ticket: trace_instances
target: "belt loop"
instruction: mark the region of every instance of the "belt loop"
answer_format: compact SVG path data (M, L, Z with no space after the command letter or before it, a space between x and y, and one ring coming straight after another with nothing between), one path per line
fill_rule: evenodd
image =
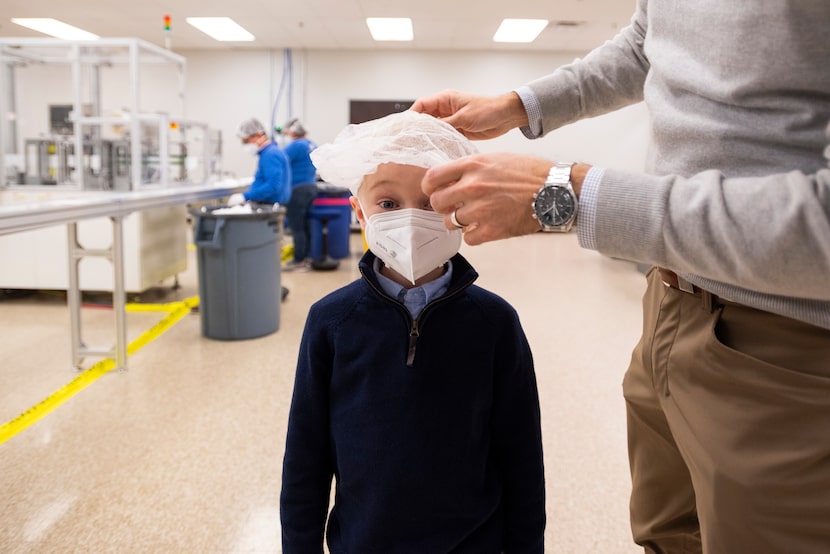
M709 313L712 313L718 304L718 300L717 296L710 292L703 290L705 291L701 291L701 301L702 299L704 309Z
M694 286L692 283L678 275L677 278L678 284L678 288L682 291L691 294L695 294Z

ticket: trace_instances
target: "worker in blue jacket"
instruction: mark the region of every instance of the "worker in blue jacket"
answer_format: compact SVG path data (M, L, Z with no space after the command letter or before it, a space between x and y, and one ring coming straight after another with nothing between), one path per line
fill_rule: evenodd
M267 135L261 122L254 118L242 122L237 133L245 149L252 155L258 156L258 163L254 179L246 193L236 193L230 196L228 204L232 206L242 204L246 201L269 204L279 203L284 205L288 203L291 195L291 170L287 157L280 149Z
M291 118L281 130L290 140L283 150L289 161L291 168L291 196L287 206L287 222L292 234L294 252L293 259L283 267L284 271L308 269L307 259L309 254L310 231L309 220L309 212L313 202L318 193L316 182L316 169L310 157L311 152L318 146L306 137L307 131L298 118Z

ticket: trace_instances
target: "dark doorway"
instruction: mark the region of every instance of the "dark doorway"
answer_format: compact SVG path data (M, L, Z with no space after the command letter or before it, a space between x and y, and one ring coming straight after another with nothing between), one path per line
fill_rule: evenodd
M405 111L414 103L414 100L350 100L350 124L357 124L382 117L390 114Z

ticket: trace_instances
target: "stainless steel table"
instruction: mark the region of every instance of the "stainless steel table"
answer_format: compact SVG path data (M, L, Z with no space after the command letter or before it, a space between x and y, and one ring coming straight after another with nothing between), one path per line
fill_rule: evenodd
M113 356L118 369L125 370L127 366L126 296L124 283L123 218L131 213L148 209L223 198L246 189L250 180L226 181L214 184L185 186L133 192L116 193L112 192L86 193L74 198L33 203L0 205L0 235L11 234L66 223L68 232L69 274L69 286L67 292L67 301L70 313L72 352L72 366L79 370L84 356ZM83 343L81 335L81 294L78 275L79 260L89 256L104 256L112 262L114 279L113 298L116 337L114 349L88 348ZM113 239L110 249L83 249L77 239L77 222L81 220L108 216L113 224Z

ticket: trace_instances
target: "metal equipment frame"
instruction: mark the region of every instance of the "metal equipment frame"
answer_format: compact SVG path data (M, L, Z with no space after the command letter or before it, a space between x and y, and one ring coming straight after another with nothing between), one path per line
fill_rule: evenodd
M85 356L113 356L118 369L127 370L126 295L124 283L124 264L122 223L125 216L135 211L222 198L247 188L250 182L227 182L222 184L181 187L171 189L124 193L101 193L88 198L78 198L29 204L0 206L0 235L9 234L67 223L70 285L67 291L67 300L70 313L72 366L79 370ZM78 276L78 266L80 259L86 256L104 256L112 262L114 279L113 308L115 315L115 349L87 347L83 342L81 327L81 293ZM113 240L110 248L98 250L83 249L77 242L77 221L98 217L110 217L113 228Z
M0 64L70 64L72 69L73 113L71 120L75 123L73 131L74 150L80 162L80 154L83 150L83 126L98 126L106 124L128 124L130 129L131 151L132 191L141 184L141 156L142 122L158 123L159 137L160 183L169 183L169 155L168 130L171 120L169 114L157 113L143 113L140 103L141 64L172 64L178 72L178 96L181 101L181 116L172 119L182 126L205 127L205 137L203 141L205 174L202 183L208 179L210 168L210 142L207 138L208 130L204 124L186 120L184 97L186 62L184 57L148 42L133 38L113 38L81 41L41 38L0 38ZM122 117L83 116L82 96L82 67L89 66L97 83L100 64L127 64L129 73L129 113ZM15 137L4 137L3 126L0 126L0 153L5 152L4 140L15 140ZM5 159L0 155L0 175L4 181L6 177ZM84 172L79 170L77 188L84 190ZM92 87L92 103L99 103L98 92ZM67 52L64 57L49 52L62 49ZM0 105L0 113L8 113L12 107ZM126 53L111 54L113 50Z

